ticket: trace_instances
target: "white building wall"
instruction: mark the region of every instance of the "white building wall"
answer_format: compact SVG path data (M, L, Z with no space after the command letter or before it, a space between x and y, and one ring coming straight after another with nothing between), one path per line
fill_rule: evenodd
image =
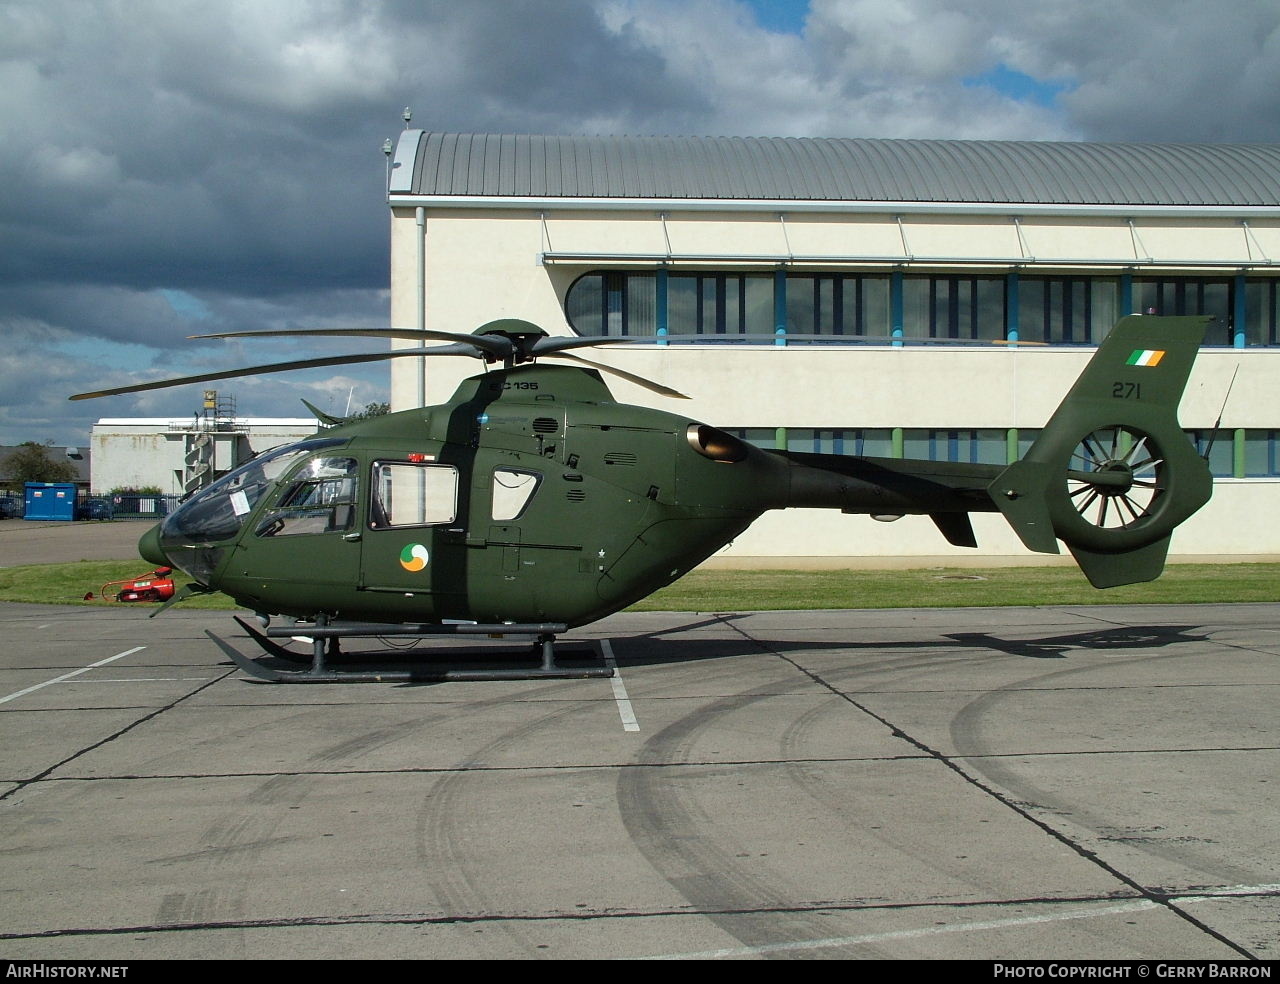
M578 275L606 268L653 270L661 257L672 256L672 269L772 270L789 257L788 272L824 271L981 272L1003 275L1020 259L1025 274L1119 274L1127 262L1135 275L1210 275L1201 264L1257 261L1261 250L1280 256L1280 222L1209 216L1126 218L1080 210L1079 214L1007 215L889 215L858 212L668 212L598 209L568 210L426 207L425 327L466 333L495 318L522 318L554 334L571 334L564 313L565 294ZM1088 348L709 345L641 344L596 348L588 357L665 383L691 396L687 401L668 399L611 377L607 382L619 401L656 407L724 427L795 428L1037 428L1043 425L1093 352ZM1044 562L1045 556L1028 553L999 516L974 516L979 549L951 548L926 517L909 517L890 525L829 512L794 511L766 516L712 562L750 565L888 558ZM1204 349L1181 406L1183 427L1208 430L1218 416L1233 373L1238 373L1224 420L1224 440L1234 428L1280 428L1280 350ZM1212 504L1174 535L1173 557L1280 557L1280 527L1265 521L1280 508L1280 483L1224 479ZM413 208L394 208L392 223L392 322L413 327L418 304L417 224ZM443 358L428 361L426 404L445 402L461 379L483 369L477 359ZM408 358L392 363L392 409L418 405L415 362ZM1221 266L1211 274L1227 278L1237 271ZM1156 270L1143 267L1150 258L1167 264Z
M187 447L186 437L192 432L185 422L173 422L166 419L117 418L99 420L92 429L91 490L101 494L117 488L159 487L166 495L183 493L182 481ZM318 429L315 420L286 418L256 419L237 420L238 431L206 432L215 442L214 466L219 471L226 471L240 463L235 448L242 441L252 454L311 436Z

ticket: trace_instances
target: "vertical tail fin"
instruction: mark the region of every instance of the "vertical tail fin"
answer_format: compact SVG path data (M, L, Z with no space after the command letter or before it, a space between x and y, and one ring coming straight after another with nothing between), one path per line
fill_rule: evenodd
M1057 539L1065 542L1091 583L1104 587L1155 579L1162 571L1172 530L1209 501L1213 482L1206 462L1199 456L1178 423L1177 408L1211 317L1129 317L1122 319L1109 334L1028 453L989 485L989 495L1030 550L1058 553Z

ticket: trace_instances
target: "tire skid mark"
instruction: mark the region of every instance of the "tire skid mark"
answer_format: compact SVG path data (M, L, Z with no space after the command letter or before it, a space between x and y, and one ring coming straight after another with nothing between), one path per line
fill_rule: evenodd
M1091 665L1053 671L990 691L971 700L952 717L950 733L956 756L1023 805L1045 814L1069 817L1072 825L1094 832L1103 840L1115 840L1120 827L1113 820L1087 809L1038 783L1019 768L1018 758L1006 754L996 754L992 745L983 736L986 720L998 712L1003 701L1032 689L1052 689L1044 686L1028 687L1028 683L1045 684L1067 677L1095 672L1099 667ZM1125 846L1143 853L1202 873L1209 884L1245 884L1257 879L1258 872L1222 864L1221 860L1209 858L1185 842L1173 844L1167 840L1129 838L1124 839ZM1111 661L1108 670L1133 664L1188 658L1178 652Z
M802 791L825 809L841 824L851 829L856 827L859 837L872 839L889 851L918 861L958 882L972 886L980 895L1000 892L1001 882L995 869L978 869L944 851L933 851L927 855L911 848L918 846L902 835L897 825L888 822L872 824L867 816L850 817L849 810L858 804L850 801L847 789L833 787L828 770L835 763L814 761L803 755L804 736L816 717L832 713L832 704L825 703L815 707L795 721L784 733L782 745L787 770ZM927 679L939 669L951 668L951 660L929 659L913 663L906 679L914 680ZM850 689L850 683L860 675L856 670L842 676L841 689ZM832 700L847 711L849 705L833 696ZM981 877L987 870L990 877Z
M288 810L298 808L310 794L312 785L299 776L283 774L265 777L246 793L242 802L214 816L205 828L197 848L184 854L152 859L151 864L190 864L195 868L186 879L193 885L210 886L188 893L171 893L160 900L155 919L160 924L201 924L220 920L235 925L245 918L250 894L257 884L268 852L305 840L302 834L281 834ZM243 957L247 931L239 929L229 947ZM259 808L257 812L246 815L243 808L246 803ZM227 880L227 872L235 877L234 883Z
M699 735L724 717L744 710L775 695L755 693L724 697L677 720L647 740L640 753L639 765L661 767L624 769L619 772L616 795L620 816L633 843L655 871L689 902L693 909L746 947L775 946L791 940L826 936L830 928L820 909L802 909L789 902L776 877L747 870L751 845L730 844L716 838L715 819L699 807L697 787L684 780L707 774L704 767L682 765ZM771 913L767 919L759 917L762 910Z
M477 775L488 776L491 770L476 770L476 766L506 749L521 744L527 736L581 711L581 702L546 702L548 710L531 721L517 725L475 749L470 758L455 769L439 775L424 792L415 825L417 864L426 874L424 886L433 892L441 909L456 918L473 919L479 915L494 916L496 927L531 953L537 952L530 930L520 922L494 915L507 911L506 900L491 897L496 886L485 884L473 874L463 843L472 812L467 808L466 799L473 794L472 781ZM472 705L477 711L499 709L521 701L537 703L531 699L548 692L548 685L542 685L517 694L479 701Z
M1025 802L1020 802L990 783L969 772L957 759L946 755L892 724L889 720L862 704L827 681L819 674L802 666L784 653L770 647L768 643L755 638L734 622L725 623L766 652L771 652L873 719L892 729L893 734L908 742L952 771L964 781L1014 812L1086 860L1097 866L1144 898L1155 903L1246 958L1256 959L1256 955L1180 907L1166 894L1152 890L1061 830L1032 812ZM1159 658L1178 658L1179 654L1170 654Z

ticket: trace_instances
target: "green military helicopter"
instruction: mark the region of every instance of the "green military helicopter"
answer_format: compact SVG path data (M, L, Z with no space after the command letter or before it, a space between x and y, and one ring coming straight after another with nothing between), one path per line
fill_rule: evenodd
M323 427L311 438L264 453L194 495L142 537L138 548L146 561L179 567L195 580L189 591L222 591L263 618L266 630L237 619L269 656L311 665L291 671L250 659L213 637L246 672L274 682L603 676L612 668L562 666L552 649L555 635L618 611L682 576L738 535L766 510L803 507L886 516L927 514L950 544L976 546L968 513L1002 511L1028 549L1056 554L1064 541L1091 583L1101 588L1154 579L1162 572L1172 530L1210 499L1210 470L1180 428L1176 410L1210 318L1130 316L1116 324L1025 457L1008 466L762 450L722 430L674 413L616 403L600 374L609 371L669 396L682 395L648 380L571 355L569 349L623 340L554 337L523 320L494 321L471 334L409 330L246 332L237 335L352 334L448 342L371 354L297 361L79 394L81 399L288 369L417 356L472 355L494 367L464 381L446 404L349 421L315 412ZM536 668L340 670L340 639L444 634L535 635ZM299 636L312 640L309 659L273 640ZM272 627L271 615L301 620ZM546 365L542 358L570 359L573 365Z

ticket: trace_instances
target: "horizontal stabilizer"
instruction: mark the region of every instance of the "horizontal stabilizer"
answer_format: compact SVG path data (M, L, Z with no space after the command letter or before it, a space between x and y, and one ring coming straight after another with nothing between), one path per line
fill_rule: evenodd
M988 489L993 501L1004 515L1025 546L1032 551L1056 554L1060 551L1048 505L1047 494L1056 471L1048 463L1023 459L1006 469Z

